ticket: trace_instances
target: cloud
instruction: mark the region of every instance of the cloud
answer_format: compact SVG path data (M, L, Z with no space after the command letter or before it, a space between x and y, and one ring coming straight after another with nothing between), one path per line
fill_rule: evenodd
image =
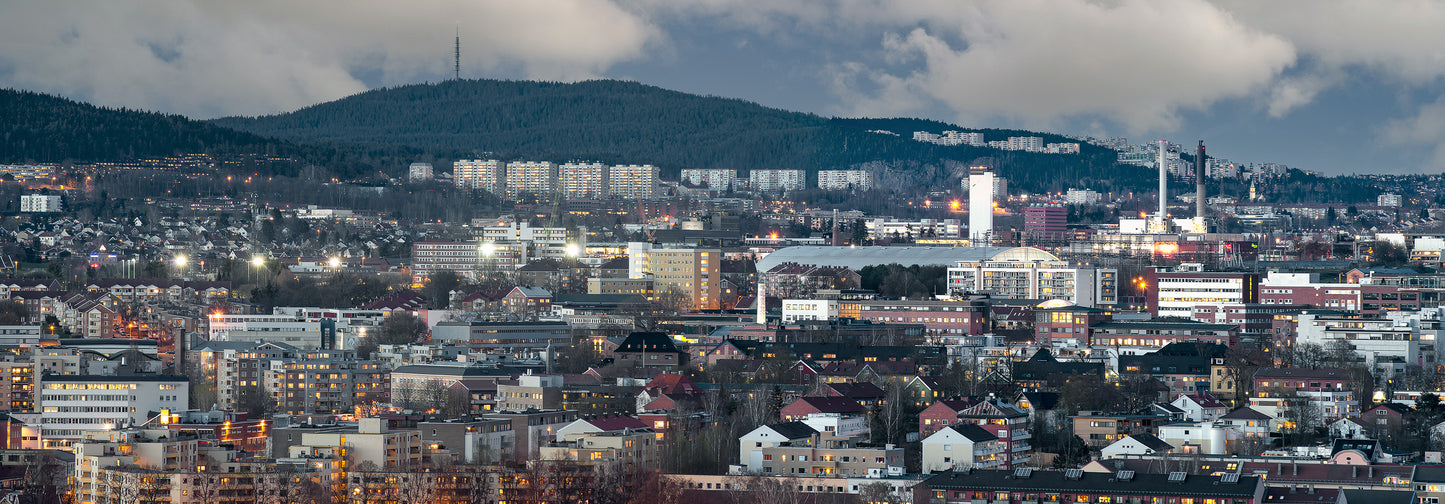
M642 57L649 45L661 43L662 32L636 15L607 2L580 0L531 0L523 2L420 0L416 1L342 0L207 2L176 0L143 0L137 1L13 2L0 19L0 85L49 92L90 100L103 105L152 109L200 117L285 111L358 92L372 85L389 85L450 77L454 28L463 31L463 76L501 75L549 80L574 80L599 76L614 64Z
M1445 94L1432 103L1421 106L1416 114L1411 117L1390 121L1381 128L1379 138L1387 145L1397 147L1416 148L1428 150L1430 154L1421 168L1433 171L1445 170Z

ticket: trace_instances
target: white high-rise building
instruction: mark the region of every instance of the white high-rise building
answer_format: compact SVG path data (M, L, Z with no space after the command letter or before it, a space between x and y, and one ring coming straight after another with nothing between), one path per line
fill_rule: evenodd
M516 200L523 193L529 193L539 199L551 199L556 186L557 171L555 163L544 161L519 161L506 163L506 195L508 199Z
M189 379L185 376L154 375L117 376L68 375L48 374L38 378L40 392L36 409L42 413L40 419L43 448L63 448L82 436L84 431L116 429L129 425L138 426L148 421L151 413L164 410L183 411L187 409L189 398Z
M21 195L20 202L20 212L61 212L62 202L61 196L57 195L31 194Z
M1087 189L1069 189L1066 194L1066 203L1073 205L1090 205L1098 203L1100 199L1100 193Z
M871 173L865 170L820 170L818 177L818 187L823 190L848 190L853 189L866 191L871 189L873 184Z
M1401 207L1403 203L1403 199L1400 194L1388 193L1377 196L1377 205L1384 207Z
M430 163L417 162L411 164L409 167L408 177L410 181L415 182L431 180L434 176L433 167Z
M600 199L606 197L608 193L607 188L609 167L602 163L579 163L573 162L560 165L559 170L558 182L561 187L564 198L569 200L590 199Z
M971 168L971 173L969 177L969 236L973 246L985 246L991 243L993 238L992 228L993 222L993 217L995 177L991 169L987 167L980 166Z
M459 160L453 163L454 184L459 188L483 190L495 195L501 196L505 192L506 184L506 163L494 159L492 160Z
M730 169L682 169L680 179L694 186L701 186L718 191L725 191L733 189L737 182L737 171Z
M612 167L608 179L608 194L612 197L624 199L650 199L655 196L658 183L659 168L652 165L618 165Z
M806 177L804 170L785 169L783 170L751 170L749 174L750 187L755 191L766 193L775 193L800 190L804 188Z

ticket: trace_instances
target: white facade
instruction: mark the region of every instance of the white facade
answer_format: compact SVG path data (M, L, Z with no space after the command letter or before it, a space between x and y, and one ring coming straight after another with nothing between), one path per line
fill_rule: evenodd
M511 199L516 199L524 193L529 193L540 199L551 198L556 187L557 169L555 163L544 161L518 161L507 163L505 176L506 186L506 198Z
M1155 454L1156 450L1148 446L1139 439L1131 435L1122 438L1101 449L1101 454L1100 459L1109 459L1118 457L1124 455L1148 455Z
M1363 359L1366 366L1379 370L1388 378L1411 364L1431 368L1439 361L1433 333L1428 341L1422 341L1419 319L1362 319L1324 316L1312 313L1299 314L1296 340L1297 344L1311 343L1329 349L1339 341L1345 341Z
M838 300L785 299L783 303L782 320L785 324L801 320L835 320L838 316Z
M870 240L894 237L905 237L912 238L927 237L952 238L961 236L962 230L962 223L956 219L934 219L902 220L887 218L876 218L863 221Z
M825 433L844 438L857 437L867 438L871 432L867 416L859 415L844 415L836 413L811 413L800 421L821 433Z
M57 195L28 194L20 196L20 212L58 212L62 210L61 196Z
M483 190L495 195L501 196L506 190L506 163L494 159L492 160L459 160L453 163L453 173L454 183L458 188Z
M1219 276L1168 276L1160 277L1155 288L1158 299L1158 317L1171 317L1192 318L1195 306L1204 305L1220 305L1243 304L1245 300L1244 278Z
M1116 269L1074 265L1041 250L1023 248L999 254L987 261L959 261L947 270L949 290L955 292L990 293L997 297L1009 299L1063 299L1080 306L1110 306L1117 303L1118 273Z
M659 168L652 165L619 165L611 167L608 177L607 195L614 198L627 199L650 199L655 197L658 183Z
M996 468L1002 464L1002 458L998 455L1004 451L1004 446L998 442L996 436L991 439L972 439L962 434L953 427L946 427L922 440L922 473L960 468L989 469Z
M1185 445L1198 445L1198 453L1208 455L1220 455L1227 454L1229 446L1240 439L1242 434L1237 428L1220 423L1212 422L1200 422L1196 423L1182 423L1162 425L1158 427L1157 437L1174 447L1179 448Z
M165 410L182 411L187 409L189 398L189 381L187 377L156 375L124 377L120 376L49 375L38 378L40 390L37 408L41 415L41 434L46 448L69 446L69 441L80 438L84 431L116 429L128 425L141 425L148 420L147 413Z
M1072 205L1088 205L1097 204L1100 199L1100 193L1087 189L1069 189L1066 194L1065 202Z
M609 167L602 163L567 163L560 165L558 180L564 198L569 200L588 199L598 199L607 197L607 183Z
M433 166L429 163L416 162L418 163L413 163L409 166L408 177L410 181L414 182L430 180L434 177Z
M682 169L680 179L694 186L700 186L719 191L727 191L735 188L737 183L737 171L732 169Z
M820 170L818 174L818 187L823 190L848 190L853 189L866 191L871 189L873 185L872 174L865 170Z
M1377 199L1377 205L1384 207L1401 207L1403 203L1402 195L1390 193L1386 193L1378 196Z
M758 192L769 193L802 190L805 186L806 175L804 170L751 170L749 174L749 181L751 189Z
M969 176L968 184L969 192L969 224L968 235L973 246L985 246L991 243L993 239L992 227L993 223L993 210L995 202L994 187L994 174L990 171L976 171Z

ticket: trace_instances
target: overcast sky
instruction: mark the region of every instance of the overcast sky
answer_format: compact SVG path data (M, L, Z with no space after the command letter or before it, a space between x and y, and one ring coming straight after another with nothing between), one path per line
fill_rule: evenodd
M617 77L689 92L741 98L780 108L838 116L917 116L975 127L1018 127L1063 133L1127 137L1134 142L1165 138L1190 145L1204 138L1212 154L1238 161L1277 162L1328 173L1440 173L1445 162L1445 2L1418 0L1368 2L1336 0L529 0L444 0L48 1L0 0L0 86L48 92L104 105L164 111L200 118L282 112L381 86L450 78L454 30L461 30L463 77L562 80Z

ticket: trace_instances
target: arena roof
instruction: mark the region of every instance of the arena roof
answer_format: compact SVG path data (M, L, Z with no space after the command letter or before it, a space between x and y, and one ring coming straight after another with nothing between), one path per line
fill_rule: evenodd
M957 261L1059 261L1058 257L1048 252L1033 247L936 247L914 246L902 247L890 246L841 247L821 246L794 246L780 249L770 253L757 263L757 271L763 272L785 262L816 266L840 266L856 270L872 265L900 264L904 266L954 266Z

